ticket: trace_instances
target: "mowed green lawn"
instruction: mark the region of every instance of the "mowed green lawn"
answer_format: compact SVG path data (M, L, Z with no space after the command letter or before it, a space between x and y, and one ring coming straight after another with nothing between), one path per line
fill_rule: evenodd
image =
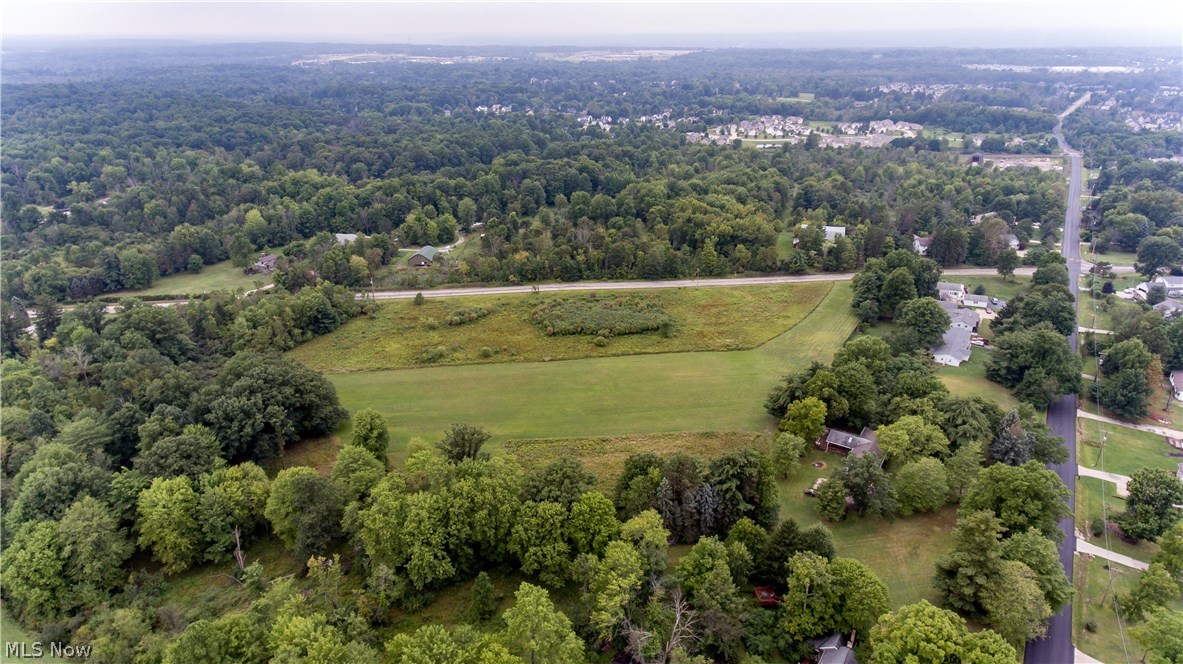
M466 422L483 426L492 434L494 444L510 439L591 437L682 431L763 431L774 423L761 406L768 389L786 372L803 368L815 360L828 361L855 328L849 284L839 282L803 320L769 342L748 351L668 353L547 362L527 362L454 366L327 375L337 388L342 404L351 411L373 407L386 417L392 433L392 445L396 460L412 439L438 440L451 423Z
M239 289L248 290L271 284L273 280L270 275L247 275L239 268L232 265L230 261L226 260L212 265L205 266L200 273L194 274L186 272L171 275L158 279L152 287L139 290L126 290L117 292L112 295L141 296L202 294L222 290L232 290Z
M1115 532L1109 532L1108 537L1103 533L1099 536L1093 536L1091 532L1091 524L1093 520L1104 516L1110 520L1125 510L1125 500L1117 496L1116 485L1109 481L1088 477L1078 477L1076 481L1075 496L1075 520L1077 529L1092 544L1147 562L1159 551L1159 545L1144 540L1135 544L1124 541Z
M898 518L892 523L875 517L861 517L852 514L839 523L823 522L813 509L813 499L803 493L820 477L827 477L842 464L844 457L811 449L802 458L801 466L789 479L778 482L780 497L780 518L792 517L802 527L821 522L832 530L838 556L855 558L865 563L887 584L892 608L926 599L937 604L939 598L931 583L936 560L950 548L951 531L956 522L956 507L949 506L937 512Z
M1017 407L1018 402L1009 389L1000 384L987 380L985 376L987 363L994 351L987 348L971 346L971 359L957 367L937 365L936 373L952 394L963 397L981 396L996 403L1001 407L1008 410Z
M1078 423L1082 431L1078 439L1078 463L1087 467L1099 469L1109 472L1128 476L1143 468L1158 468L1174 472L1183 458L1170 456L1178 452L1167 443L1163 436L1134 429L1081 418ZM1103 455L1100 445L1103 435L1106 439Z
M1143 661L1144 648L1130 633L1130 622L1123 617L1120 626L1113 602L1114 594L1129 593L1136 585L1140 572L1121 565L1085 555L1078 555L1074 572L1074 586L1077 593L1072 602L1073 612L1073 639L1075 646L1083 652L1103 662ZM1183 609L1183 600L1176 599L1168 603L1168 608L1176 610ZM1089 620L1095 623L1095 631L1090 632L1083 627Z
M336 331L294 349L291 357L322 373L414 368L438 365L547 361L658 353L746 350L762 345L804 320L834 288L847 288L828 281L795 284L716 288L688 288L598 292L594 295L602 302L626 297L667 312L675 324L673 334L668 338L656 332L612 337L602 346L595 345L593 335L548 335L529 320L536 304L566 299L590 299L593 293L555 293L434 298L428 293L424 303L416 306L411 299L384 303L374 318L358 317ZM445 324L451 313L474 308L486 309L487 316L456 327ZM419 360L429 350L436 359L429 365Z

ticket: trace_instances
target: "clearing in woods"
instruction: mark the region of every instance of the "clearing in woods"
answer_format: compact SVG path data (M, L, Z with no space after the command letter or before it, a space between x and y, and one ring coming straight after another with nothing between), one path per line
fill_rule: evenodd
M785 331L754 349L728 352L671 352L548 362L509 362L327 375L350 412L372 407L385 415L392 433L392 454L396 461L406 453L408 442L439 440L451 422L479 424L492 433L494 446L511 439L596 437L692 431L767 431L774 422L761 407L768 390L786 372L803 368L815 360L828 361L855 328L849 283L836 283L814 308ZM596 348L582 339L581 346ZM630 340L625 336L610 343Z

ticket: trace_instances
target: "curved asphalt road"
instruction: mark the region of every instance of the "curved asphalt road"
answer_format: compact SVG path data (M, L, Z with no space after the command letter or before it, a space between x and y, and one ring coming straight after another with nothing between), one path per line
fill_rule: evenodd
M1064 539L1060 546L1060 561L1070 581L1074 580L1073 566L1076 543L1074 523L1075 483L1077 470L1076 453L1076 429L1077 395L1064 395L1048 408L1047 419L1054 435L1063 436L1069 457L1065 463L1050 465L1069 489L1068 505L1070 509L1070 516L1060 522L1059 527ZM1079 248L1080 210L1082 182L1082 167L1081 154L1066 143L1062 133L1062 120L1085 102L1087 95L1079 100L1060 116L1061 122L1053 131L1061 150L1070 160L1070 178L1062 250L1067 261L1070 288L1078 303L1078 280L1081 269ZM1025 652L1025 662L1033 664L1074 664L1075 652L1072 640L1072 607L1070 601L1051 619L1046 637L1028 643ZM1077 334L1073 333L1069 338L1071 349L1077 348Z

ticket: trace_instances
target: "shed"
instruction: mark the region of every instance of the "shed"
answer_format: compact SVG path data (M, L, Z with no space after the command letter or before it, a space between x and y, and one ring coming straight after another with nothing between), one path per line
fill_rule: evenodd
M408 261L409 264L414 267L428 267L432 265L437 251L433 246L426 245L414 253Z

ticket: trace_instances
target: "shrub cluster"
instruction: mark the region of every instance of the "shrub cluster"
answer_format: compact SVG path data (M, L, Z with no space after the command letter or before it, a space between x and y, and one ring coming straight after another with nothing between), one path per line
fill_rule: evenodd
M549 336L558 335L591 335L605 337L642 333L669 329L674 321L661 307L635 297L623 296L606 299L591 296L579 298L564 298L537 304L530 319Z
M467 307L450 312L445 319L445 323L450 326L458 326L477 321L492 313L484 307Z

